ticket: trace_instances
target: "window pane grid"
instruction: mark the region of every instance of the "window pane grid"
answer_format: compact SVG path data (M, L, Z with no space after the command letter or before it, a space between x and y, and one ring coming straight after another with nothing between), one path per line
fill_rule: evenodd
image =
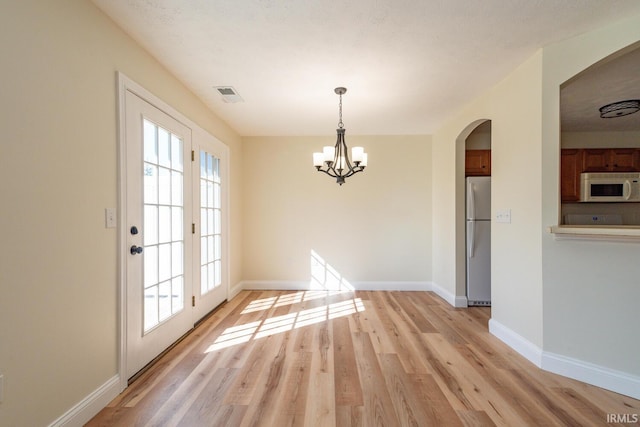
M204 151L200 151L200 212L201 246L201 294L203 295L222 284L221 259L221 193L220 160L214 156Z
M177 136L148 120L144 120L143 128L144 150L144 185L143 194L144 206L144 250L143 254L144 262L144 332L148 331L182 310L184 305L184 212L183 141Z

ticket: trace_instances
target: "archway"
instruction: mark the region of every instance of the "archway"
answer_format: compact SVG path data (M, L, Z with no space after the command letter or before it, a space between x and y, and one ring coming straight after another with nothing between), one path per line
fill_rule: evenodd
M467 149L475 151L488 151L489 163L488 176L490 176L491 124L490 119L478 119L465 127L456 139L456 183L455 187L456 221L456 288L455 299L457 307L466 307L468 303L466 283L467 271L467 242L466 235L467 231L465 210L466 210L466 183Z
M635 226L640 225L640 219L637 215L637 207L632 203L618 203L626 199L622 196L610 195L610 203L580 203L591 200L581 182L582 173L587 174L640 172L640 113L628 114L636 110L640 97L640 75L637 71L640 67L640 42L612 54L581 72L560 86L561 136L560 140L561 156L560 193L561 199L559 224L587 226ZM613 111L609 115L601 114L600 109L622 102L628 103L634 100L634 106L624 113Z

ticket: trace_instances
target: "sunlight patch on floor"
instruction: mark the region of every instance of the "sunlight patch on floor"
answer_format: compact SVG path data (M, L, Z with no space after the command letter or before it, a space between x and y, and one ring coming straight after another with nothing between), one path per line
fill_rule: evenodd
M333 291L320 290L316 291L301 291L276 297L270 297L253 301L243 310L241 314L247 314L253 312L267 310L274 307L278 307L324 298L331 296L349 292L351 291L343 290Z
M268 318L263 321L257 321L241 325L237 325L226 329L214 342L206 351L206 353L212 352L240 344L248 342L252 339L257 339L303 327L333 319L350 315L356 313L365 311L364 304L360 298L353 298L347 300L287 314ZM272 306L276 302L272 301Z

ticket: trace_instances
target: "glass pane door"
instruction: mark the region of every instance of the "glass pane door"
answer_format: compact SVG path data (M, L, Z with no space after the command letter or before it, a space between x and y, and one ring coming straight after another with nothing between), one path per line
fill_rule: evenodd
M222 260L221 193L220 160L211 154L201 150L200 157L200 235L201 296L222 285Z
M143 128L144 162L143 170L144 178L143 190L144 212L143 224L144 252L143 282L144 294L144 333L148 332L159 324L184 309L184 195L183 140L169 131L144 118Z
M193 128L151 104L130 90L125 90L122 122L125 126L123 188L125 203L124 255L126 312L124 320L126 345L125 372L128 379L193 327L195 322L204 317L227 298L228 282L228 253L227 200L228 148L209 134L198 128Z

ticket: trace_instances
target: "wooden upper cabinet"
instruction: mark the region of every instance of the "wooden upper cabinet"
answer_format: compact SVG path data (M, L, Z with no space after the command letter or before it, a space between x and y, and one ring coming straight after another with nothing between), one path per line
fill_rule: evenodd
M583 150L577 149L563 149L561 152L561 200L564 202L572 202L579 201L580 197L580 175L582 171L583 157Z
M491 150L465 150L465 176L491 176Z
M561 174L560 178L561 196L561 202L575 202L580 200L580 174L584 172L640 172L640 148L614 148L610 149L561 149Z
M584 172L631 172L640 171L640 150L633 148L617 148L615 149L584 149L583 162L582 168Z
M609 150L605 149L584 149L583 161L582 170L585 172L601 172L608 171L609 163Z
M627 172L633 172L640 171L640 149L627 148L625 149L612 149L611 161L612 171Z

